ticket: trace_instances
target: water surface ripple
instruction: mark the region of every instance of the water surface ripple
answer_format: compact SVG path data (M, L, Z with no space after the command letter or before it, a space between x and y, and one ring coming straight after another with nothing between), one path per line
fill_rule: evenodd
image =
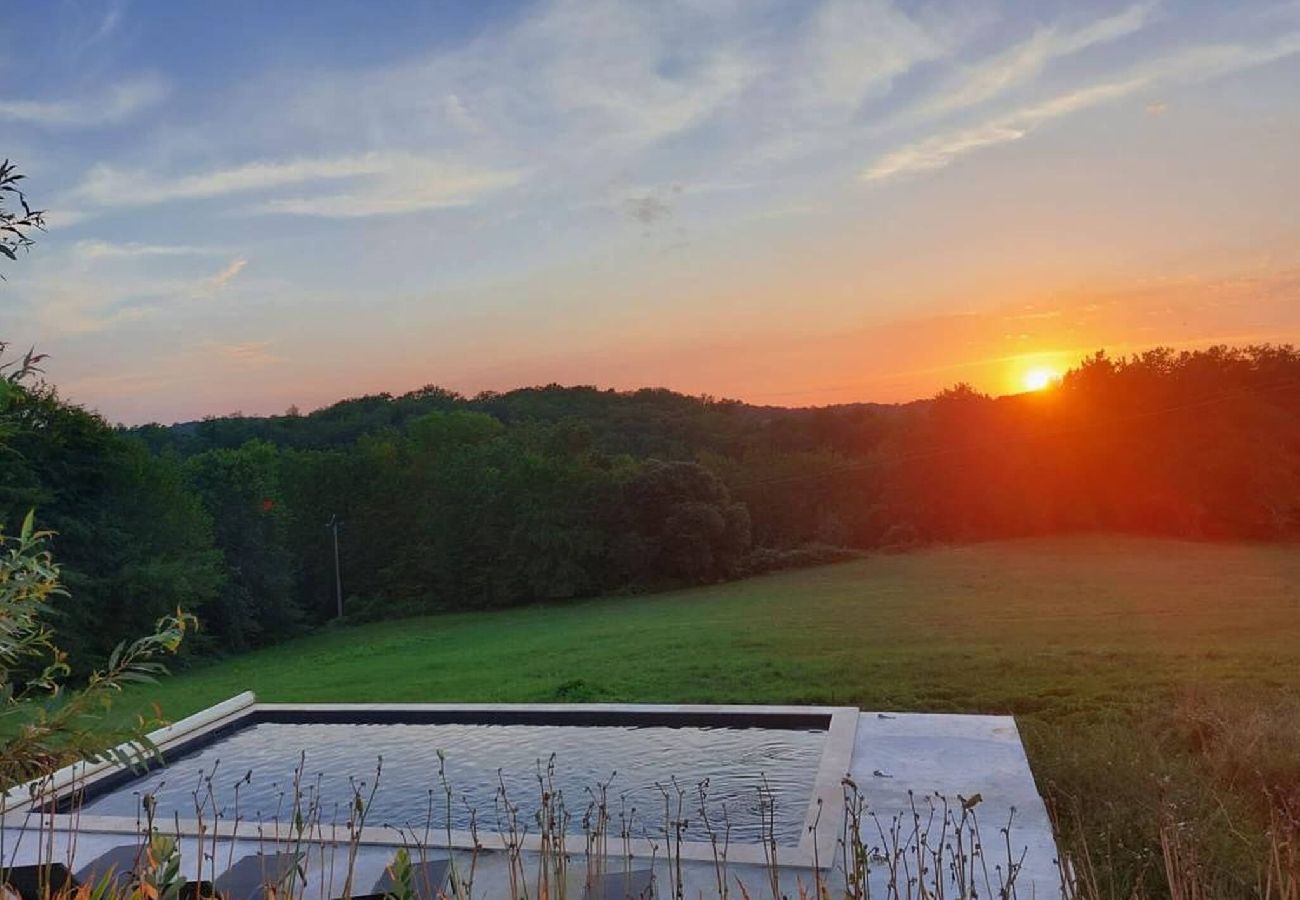
M291 724L261 723L234 733L85 805L86 815L135 816L145 792L156 797L159 822L196 817L196 791L207 806L203 817L212 820L207 777L224 822L235 818L236 786L251 771L251 781L238 787L238 815L242 822L288 822L292 817L295 768L305 752L302 778L304 805L318 805L323 823L345 823L354 787L368 793L375 780L376 763L382 755L383 769L367 824L424 829L433 798L432 827L440 833L449 819L440 780L438 751L442 751L452 793L451 828L467 829L470 809L476 809L480 830L498 831L498 773L530 834L538 831L534 816L540 804L538 772L554 754L554 782L571 817L570 832L581 833L581 820L599 783L609 781L610 839L620 835L620 811L637 837L663 836L666 803L657 782L675 796L672 779L686 792L687 839L703 840L697 785L707 778L709 816L720 822L725 807L734 844L762 840L759 806L764 778L774 805L774 832L779 844L794 845L800 840L825 736L822 730L743 728L425 724Z

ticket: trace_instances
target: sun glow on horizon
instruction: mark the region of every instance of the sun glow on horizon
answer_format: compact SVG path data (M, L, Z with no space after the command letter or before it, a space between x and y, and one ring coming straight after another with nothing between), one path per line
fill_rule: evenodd
M1040 365L1028 369L1021 377L1021 385L1024 390L1030 392L1043 391L1055 386L1060 382L1062 375L1061 371L1055 368Z

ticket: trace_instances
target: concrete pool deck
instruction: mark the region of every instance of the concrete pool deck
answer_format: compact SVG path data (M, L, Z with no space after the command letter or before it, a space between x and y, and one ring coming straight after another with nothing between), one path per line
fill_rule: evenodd
M903 836L913 846L918 838L910 836L916 810L928 817L932 799L938 806L944 798L959 818L962 799L980 798L973 807L986 845L1004 848L1002 853L988 853L987 866L1007 865L1006 841L1020 869L1016 880L1017 896L1055 897L1061 895L1056 846L1047 810L1036 786L1014 719L1008 716L902 713L862 713L859 718L850 773L874 814L874 822L862 826L862 840L868 847L881 843L879 822L887 834L893 821L903 821ZM1005 843L999 830L1009 826Z
M1014 884L1007 896L1059 897L1061 889L1051 828L1012 717L863 712L851 708L730 706L370 704L306 706L258 703L247 693L185 720L154 736L161 748L177 753L228 734L262 716L363 715L392 721L466 719L569 719L578 724L639 716L694 725L735 717L776 722L824 721L828 734L808 811L809 831L798 847L776 847L781 892L796 897L799 884L810 889L816 878L815 863L832 887L843 884L844 776L856 785L867 807L860 821L860 841L868 853L872 892L884 897L890 878L951 879L954 866L967 872L981 896L997 896L1014 870ZM22 838L39 814L23 812L28 793L21 788L5 796L4 867L43 861L65 862L74 873L109 851L138 840L140 826L132 819L43 812L46 847ZM671 896L670 885L679 878L685 896L716 896L718 873L711 845L686 842L675 854L663 840L633 839L626 845L611 833L606 871L653 871L659 896ZM248 856L276 850L275 836L244 823L241 828L207 824L203 830L209 860L203 864L205 881ZM367 826L359 836L353 877L353 893L370 893L404 839L391 829ZM478 839L474 895L487 898L509 895L510 852L503 838L483 827ZM732 844L728 851L728 881L743 880L751 898L771 895L770 849L760 844ZM306 851L307 897L331 898L342 888L347 851L337 844ZM475 855L473 835L454 832L433 836L419 851L427 860L453 857L462 873ZM56 791L85 784L120 785L132 776L110 764L63 771L54 780ZM586 856L581 832L568 840L568 879L576 897L583 896ZM162 833L179 832L183 849L193 847L200 830L198 822L168 822L160 825ZM527 871L535 872L541 859L536 835L522 845ZM185 852L182 868L190 879L199 874L194 852Z

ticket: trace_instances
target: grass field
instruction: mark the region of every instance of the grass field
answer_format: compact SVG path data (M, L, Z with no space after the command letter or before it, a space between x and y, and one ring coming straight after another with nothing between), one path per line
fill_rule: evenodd
M1174 803L1180 817L1244 832L1239 839L1211 833L1202 855L1229 870L1250 849L1257 783L1222 771L1243 766L1300 777L1274 758L1234 758L1239 754L1279 754L1277 710L1291 709L1300 680L1300 547L1195 543L1106 536L987 543L890 555L691 590L481 613L453 614L334 630L180 675L149 692L173 719L248 688L269 701L579 701L832 703L879 710L1015 713L1019 718L1040 786L1054 799L1077 801L1081 827L1094 844L1120 842L1128 877L1141 878L1162 804ZM1228 744L1247 727L1259 730L1245 750Z
M277 701L537 701L563 699L657 702L825 702L879 709L1010 713L1053 720L1162 699L1180 686L1212 683L1278 687L1300 684L1300 548L1175 542L1115 536L990 543L891 555L691 590L498 611L434 616L339 629L177 676L155 690L168 716L181 716L244 689Z

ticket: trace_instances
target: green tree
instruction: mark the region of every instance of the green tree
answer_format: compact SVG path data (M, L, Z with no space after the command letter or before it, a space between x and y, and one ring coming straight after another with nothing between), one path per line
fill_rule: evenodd
M143 632L157 618L180 607L199 611L215 597L222 581L219 555L212 546L211 521L184 483L178 459L150 454L144 446L126 434L116 433L98 416L62 400L54 389L32 379L8 385L6 434L0 441L0 521L19 521L34 508L62 565L62 580L70 594L56 611L59 636L78 673L85 675L84 662L108 654L119 641Z
M732 501L724 484L713 472L698 463L649 460L625 488L625 497L635 534L642 549L643 579L663 578L695 582L711 580L734 574L750 544L751 524L746 506Z
M146 734L162 722L146 718L117 726L104 717L115 695L129 684L148 681L164 671L159 657L176 652L195 621L180 611L160 617L145 637L118 643L102 667L90 668L79 688L67 688L74 669L67 653L58 645L51 622L59 612L55 601L68 598L49 548L52 533L34 528L34 512L28 511L16 536L7 536L0 519L0 736L0 790L43 776L76 759L113 757L126 764L153 750ZM10 471L16 462L31 463L11 445L14 438L23 434L32 409L21 402L31 398L23 383L34 374L30 357L1 379L0 406L0 450Z
M264 441L251 441L236 449L211 450L191 458L186 465L188 480L212 519L215 544L223 558L226 577L219 596L202 608L203 617L223 650L236 650L285 639L295 634L303 616L295 595L296 563L286 544L291 513L281 488L279 450Z

